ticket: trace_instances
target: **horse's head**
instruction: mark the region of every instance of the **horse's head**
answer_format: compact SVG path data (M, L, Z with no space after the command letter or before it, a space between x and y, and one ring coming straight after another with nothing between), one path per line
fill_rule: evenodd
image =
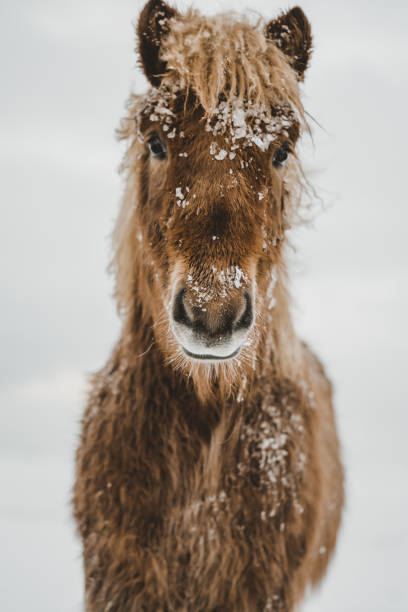
M293 216L299 187L295 146L303 121L298 84L308 63L311 45L310 25L300 8L295 8L266 25L238 21L229 14L206 19L193 12L181 15L160 0L150 0L142 12L138 27L139 50L142 67L153 87L146 95L131 98L129 117L122 128L126 137L135 131L127 156L129 178L125 204L117 229L117 264L119 300L128 307L137 294L153 319L156 339L167 358L191 371L218 371L223 367L239 373L241 364L253 363L263 328L259 324L274 306L274 287L280 265L284 233Z

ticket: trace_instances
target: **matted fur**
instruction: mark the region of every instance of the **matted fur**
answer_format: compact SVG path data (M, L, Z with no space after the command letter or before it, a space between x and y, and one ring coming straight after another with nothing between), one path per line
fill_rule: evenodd
M229 15L206 18L191 10L182 16L159 0L150 0L139 21L140 53L145 74L156 86L143 96L131 96L119 135L129 142L123 165L126 187L114 235L113 270L116 276L116 298L124 320L122 334L105 368L94 376L77 455L77 476L74 495L75 514L84 547L87 610L224 612L291 611L301 598L307 584L316 583L324 573L335 543L343 499L342 474L329 383L318 360L295 334L291 320L285 268L286 230L299 216L303 186L301 169L295 154L296 141L305 125L298 84L310 54L310 27L301 9L294 9L268 25ZM172 333L171 314L175 291L182 285L187 287L191 301L216 318L224 301L236 301L245 289L253 295L254 323L238 357L225 362L203 363L188 359ZM150 158L147 143L151 133L159 133L169 151L163 162ZM272 167L273 154L285 140L292 150L286 168ZM296 60L279 49L300 49ZM153 71L159 66L167 68L162 75ZM292 26L297 38L289 41ZM278 45L281 31L286 44Z

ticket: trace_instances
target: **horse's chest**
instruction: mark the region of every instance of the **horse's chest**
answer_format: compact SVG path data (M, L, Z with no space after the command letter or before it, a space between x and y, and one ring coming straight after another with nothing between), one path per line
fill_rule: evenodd
M250 490L252 496L256 501L256 506L261 505L260 519L264 520L266 516L272 517L278 514L282 505L288 503L299 504L299 483L307 461L308 450L305 435L306 425L302 412L286 406L265 403L255 417L243 425L240 435L236 482L238 487L242 491Z
M227 549L231 551L240 546L240 542L250 540L252 534L273 530L284 531L286 522L294 515L299 516L303 514L301 483L308 456L306 425L302 411L269 401L264 403L251 417L241 423L234 442L224 441L220 448L211 448L211 445L221 445L216 435L210 445L209 457L216 457L218 463L212 466L205 465L205 460L199 467L202 479L201 484L188 499L183 509L176 512L180 529L195 547L208 547L213 550L219 548L220 554Z

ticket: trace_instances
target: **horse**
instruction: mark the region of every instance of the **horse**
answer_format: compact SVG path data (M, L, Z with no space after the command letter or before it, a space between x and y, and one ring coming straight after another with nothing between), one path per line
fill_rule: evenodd
M320 582L334 551L343 505L343 472L329 380L317 356L297 337L291 317L287 273L288 229L303 218L306 181L296 151L297 140L309 128L299 89L313 49L310 23L298 6L267 22L229 13L206 18L193 9L181 13L161 0L149 0L142 10L137 26L139 62L151 86L145 94L131 94L118 133L128 144L121 168L126 185L113 237L112 270L115 276L115 295L123 324L120 337L104 367L92 376L87 406L82 419L73 496L74 515L83 547L86 610L118 612L225 612L294 611L308 588Z

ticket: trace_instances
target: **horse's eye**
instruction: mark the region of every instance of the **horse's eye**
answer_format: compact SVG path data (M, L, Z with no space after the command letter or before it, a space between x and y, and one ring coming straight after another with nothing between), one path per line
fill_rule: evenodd
M290 143L286 141L282 144L280 148L275 151L273 159L273 166L276 168L282 167L287 159L290 152Z
M148 140L148 144L152 157L162 160L167 157L167 152L165 144L162 141L157 134L153 134Z

